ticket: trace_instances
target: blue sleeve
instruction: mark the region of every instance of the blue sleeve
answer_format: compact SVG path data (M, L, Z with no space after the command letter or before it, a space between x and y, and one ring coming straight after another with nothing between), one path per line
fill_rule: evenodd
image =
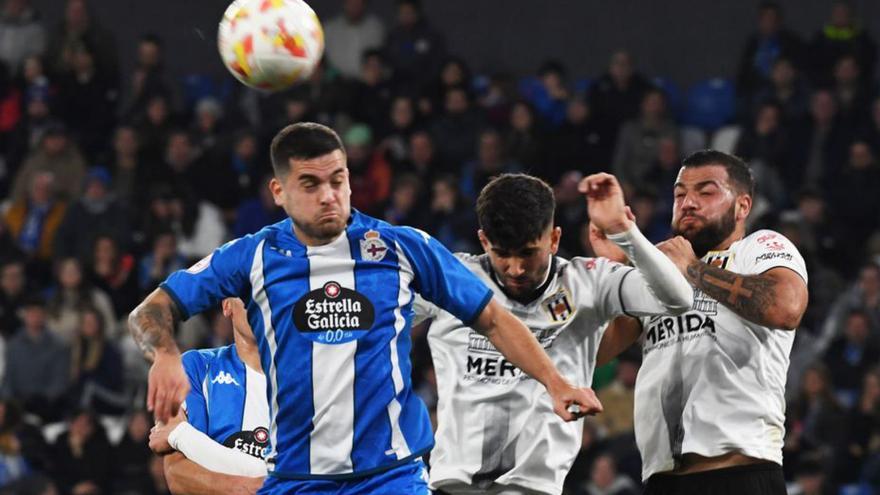
M207 401L203 394L202 383L207 372L207 363L202 354L196 350L191 350L186 352L182 356L182 361L184 369L190 383L190 390L185 401L187 420L192 426L203 433L208 434L208 418Z
M225 297L242 297L247 300L245 292L249 286L249 272L254 252L252 237L245 237L225 244L186 270L179 270L171 274L160 286L174 300L184 321L188 318L218 304Z
M438 241L422 231L406 227L398 229L400 246L411 263L414 274L414 288L422 297L455 316L467 325L471 324L479 315L492 298L493 292Z

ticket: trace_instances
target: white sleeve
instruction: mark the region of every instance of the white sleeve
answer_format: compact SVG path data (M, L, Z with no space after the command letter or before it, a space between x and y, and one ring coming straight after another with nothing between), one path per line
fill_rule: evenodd
M799 275L806 283L808 279L805 261L793 243L781 234L770 230L761 230L752 234L745 239L743 248L735 261L740 273L748 275L755 275L763 273L773 268L782 267L790 269Z
M189 459L210 471L231 475L251 477L265 477L268 472L264 461L235 449L226 447L216 442L207 435L186 422L182 422L169 434L168 439L169 444Z
M680 314L690 309L693 303L693 289L672 261L670 260L641 233L634 223L629 230L621 233L606 236L623 250L636 269L625 274L620 281L620 312L633 316L649 316L659 314Z
M436 317L439 310L437 306L421 297L419 294L416 294L414 299L412 308L413 310L413 320L412 325L414 326Z

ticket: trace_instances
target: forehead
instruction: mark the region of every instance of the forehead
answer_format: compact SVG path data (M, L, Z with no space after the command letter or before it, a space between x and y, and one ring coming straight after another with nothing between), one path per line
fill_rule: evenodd
M292 175L295 178L305 176L328 177L341 169L346 169L346 155L340 150L334 150L333 152L317 157L309 159L290 159Z
M682 167L679 172L675 185L690 188L706 182L715 182L723 186L728 186L728 175L726 169L721 165L709 165L697 167Z

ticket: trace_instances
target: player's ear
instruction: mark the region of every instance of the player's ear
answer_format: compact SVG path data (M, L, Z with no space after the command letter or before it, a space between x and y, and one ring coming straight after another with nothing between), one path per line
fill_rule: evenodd
M554 226L551 232L551 253L555 255L558 251L559 245L561 238L562 230L560 226Z
M273 177L268 183L268 187L271 192L273 196L274 202L277 206L283 207L285 203L284 200L284 191L281 182L277 177Z
M749 215L751 210L752 204L752 197L747 194L740 194L736 199L735 219L738 221L746 219Z
M484 252L489 253L491 250L491 244L487 237L482 229L478 229L478 237L481 244L483 248Z

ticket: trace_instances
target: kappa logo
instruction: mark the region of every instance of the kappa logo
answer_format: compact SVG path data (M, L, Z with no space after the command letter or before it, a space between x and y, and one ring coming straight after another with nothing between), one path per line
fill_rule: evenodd
M384 240L381 239L379 232L373 230L369 230L364 235L364 239L360 241L361 257L366 260L378 262L385 258L388 251L388 247Z
M219 371L217 375L211 382L213 384L224 384L226 385L233 384L237 386L240 386L238 382L227 372Z

